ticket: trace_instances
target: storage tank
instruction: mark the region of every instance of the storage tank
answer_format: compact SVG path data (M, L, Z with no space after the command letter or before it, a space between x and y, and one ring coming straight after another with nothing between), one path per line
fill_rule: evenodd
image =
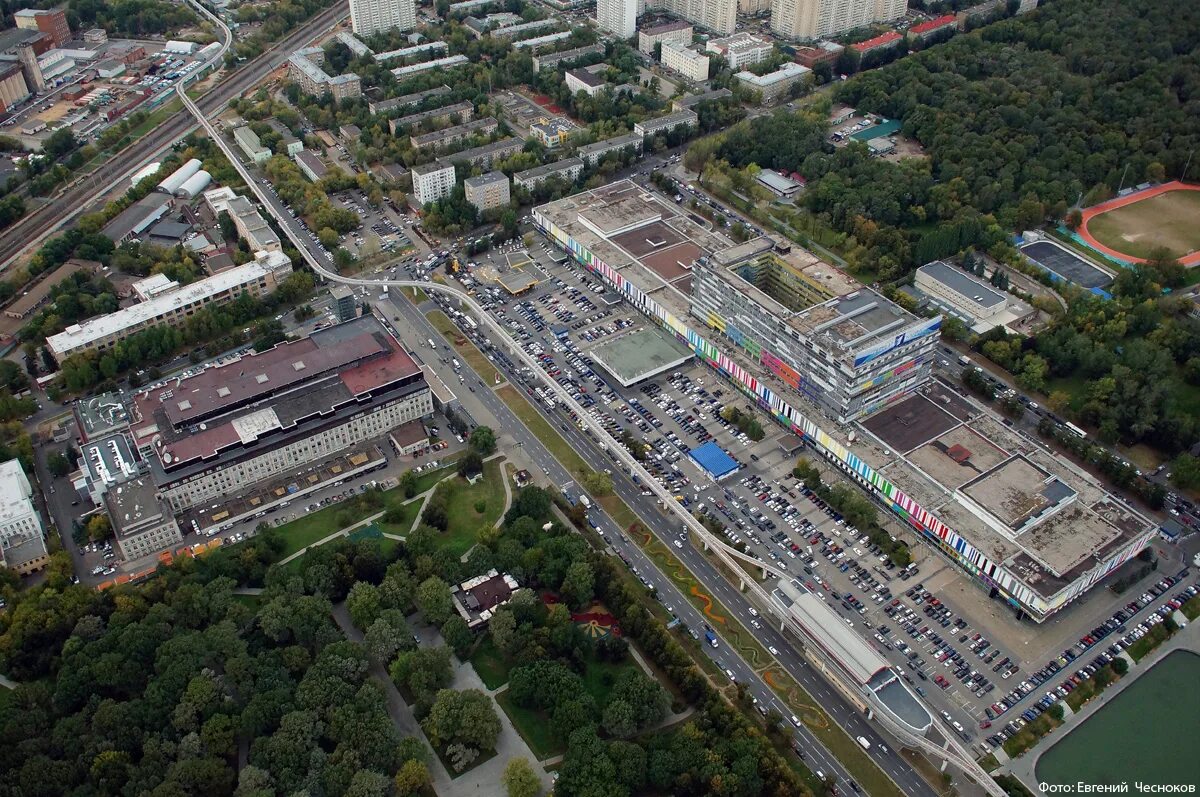
M185 181L174 193L175 196L180 198L193 199L206 189L210 184L212 179L210 174L205 170L200 170Z
M159 183L156 190L169 194L174 194L185 182L199 171L202 165L202 161L193 158Z

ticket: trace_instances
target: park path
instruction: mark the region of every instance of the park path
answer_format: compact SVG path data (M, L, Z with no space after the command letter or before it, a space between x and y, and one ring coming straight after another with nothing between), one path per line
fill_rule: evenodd
M325 544L339 537L347 536L355 529L369 525L382 518L386 512L382 511L370 515L350 525L335 531L325 537L286 557L278 562L281 566L305 554L311 549ZM456 477L457 473L450 473L423 492L404 503L421 500L421 506L408 531L411 532L419 522L420 518L429 499L440 484L448 479ZM396 540L403 541L404 537L395 534L383 533L385 537Z

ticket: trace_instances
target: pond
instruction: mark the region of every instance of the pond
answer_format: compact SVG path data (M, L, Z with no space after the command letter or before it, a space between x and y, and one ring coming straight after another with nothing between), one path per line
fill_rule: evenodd
M1036 766L1037 781L1054 784L1111 784L1128 783L1132 794L1134 781L1158 784L1200 784L1200 756L1195 755L1194 738L1200 725L1200 657L1184 650L1170 654L1082 724L1065 735L1042 755Z

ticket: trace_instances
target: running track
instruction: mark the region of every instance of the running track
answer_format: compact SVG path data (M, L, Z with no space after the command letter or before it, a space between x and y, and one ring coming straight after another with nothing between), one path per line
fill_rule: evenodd
M1190 185L1176 180L1155 187L1110 200L1083 210L1081 223L1076 232L1090 247L1113 258L1119 262L1132 263L1145 263L1146 259L1133 257L1100 243L1087 229L1088 223L1091 219L1103 213L1157 196L1175 190L1200 190L1200 185ZM1188 267L1200 265L1200 250L1179 259L1180 264Z

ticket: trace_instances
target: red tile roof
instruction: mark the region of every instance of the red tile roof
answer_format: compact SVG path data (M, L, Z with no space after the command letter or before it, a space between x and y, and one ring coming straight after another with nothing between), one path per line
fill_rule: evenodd
M957 20L955 15L945 15L938 18L919 23L910 28L910 32L918 35L936 30L943 27L957 24Z
M890 31L881 35L849 46L860 53L865 52L894 43L902 38L901 34L894 31Z

